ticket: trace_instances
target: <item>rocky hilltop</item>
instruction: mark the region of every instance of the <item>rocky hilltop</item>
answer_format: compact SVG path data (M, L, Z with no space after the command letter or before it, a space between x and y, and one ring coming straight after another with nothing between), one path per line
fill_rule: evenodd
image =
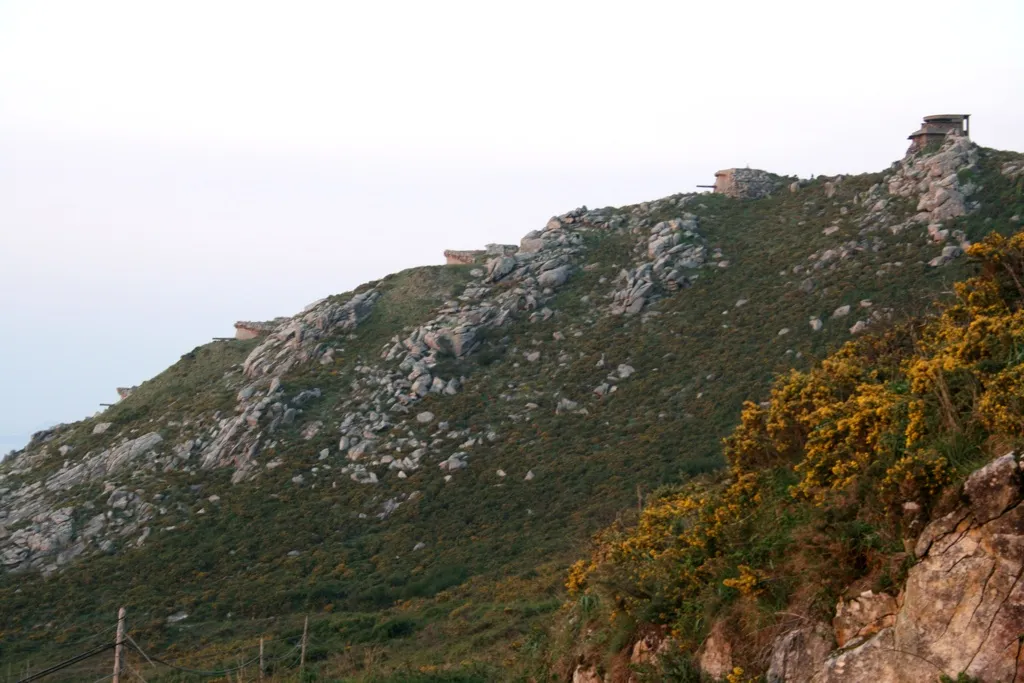
M356 644L386 643L389 665L447 667L467 659L485 664L520 655L524 640L561 605L563 573L588 537L664 485L722 470L721 441L737 423L744 400L764 400L774 375L809 366L839 345L923 312L971 267L962 254L986 233L1017 229L1023 163L1018 155L982 149L952 134L940 148L912 153L882 173L803 180L740 172L725 193L684 193L632 206L569 210L524 236L519 245L491 245L477 252L445 252L450 265L406 271L317 302L295 316L236 324L236 337L196 348L161 375L126 392L119 403L96 417L36 434L26 448L0 463L0 584L2 647L14 657L40 656L32 632L60 629L65 638L89 634L95 618L128 601L144 638L185 649L264 632L268 620L315 612L323 617L323 671L354 675L367 667L340 654ZM986 495L924 528L925 543L900 599L864 594L844 608L843 637L864 652L885 650L888 640L921 642L930 626L919 609L935 594L936 574L970 543L989 549L978 565L960 564L965 587L983 567L1003 567L992 586L1015 582L1008 551L985 539L1008 538L1012 504L986 518L976 510ZM853 671L900 668L892 659L831 657L833 632L815 623L789 634L772 664L775 680L801 680L784 673L806 658L829 681ZM1008 670L998 648L965 667L1001 676ZM650 661L661 641L632 634L625 644ZM566 668L566 678L608 677L589 659ZM985 653L1016 620L974 635ZM402 622L394 637L373 636ZM994 616L1002 598L986 596Z

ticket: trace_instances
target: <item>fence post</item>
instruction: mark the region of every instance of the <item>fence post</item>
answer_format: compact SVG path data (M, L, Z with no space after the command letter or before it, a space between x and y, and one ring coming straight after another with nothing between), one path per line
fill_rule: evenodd
M125 618L126 612L125 607L120 607L118 614L118 618L115 645L114 660L114 667L112 679L112 683L120 683L120 677L122 662L122 652L124 637Z
M261 682L263 680L264 668L264 638L261 636L259 644L259 672L258 677Z
M304 626L301 644L300 665L300 675L304 670L304 666L306 655L308 628L308 616L305 616Z

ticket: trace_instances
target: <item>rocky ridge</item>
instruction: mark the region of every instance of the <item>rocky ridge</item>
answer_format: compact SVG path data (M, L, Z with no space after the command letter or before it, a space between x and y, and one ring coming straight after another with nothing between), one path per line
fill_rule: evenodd
M12 489L0 501L0 546L7 569L46 568L50 571L89 548L109 548L98 533L70 539L61 524L67 508L58 501L70 491L94 482L111 489L130 462L136 481L146 472L230 469L237 484L281 463L260 453L274 451L281 428L302 422L301 439L310 440L323 429L337 429L337 447L321 454L323 463L301 477L304 483L339 475L357 484L377 484L387 471L403 478L433 458L446 479L470 464L472 448L498 438L497 424L476 434L410 418L417 402L430 395L449 396L458 393L465 378L439 375L436 369L444 358L463 358L478 350L486 330L499 329L523 315L531 321L547 321L555 312L547 305L559 288L584 267L588 236L614 233L628 235L634 244L629 263L606 287L607 314L632 316L644 311L664 297L692 286L704 269L726 269L730 264L721 248L710 248L700 232L700 218L687 209L700 203L700 194L683 194L637 205L626 212L582 207L550 219L543 228L526 234L519 246L489 245L481 252L488 260L472 270L462 293L436 310L431 318L382 348L378 358L358 364L336 428L320 421L304 422L303 411L322 397L317 387L288 392L288 373L314 362L330 367L344 350L344 342L372 312L379 295L373 287L348 297L332 297L312 304L297 316L261 323L236 323L259 338L259 343L227 381L236 387L237 399L232 412L216 411L183 426L178 441L165 444L159 434L117 435L122 444L65 461L48 479ZM972 168L977 154L965 138L951 138L937 154L912 156L896 164L887 179L853 201L866 209L856 220L859 238L808 256L809 266L798 264L790 270L807 292L815 288L810 277L855 263L855 254L885 247L870 234L883 229L897 235L915 226L926 226L936 240L963 238L935 226L970 209L971 184L959 181L959 173ZM49 448L37 440L12 461L12 474L29 475L33 464L51 457ZM915 199L919 210L909 221L896 221L890 202L906 198ZM854 321L849 331L856 333L889 314L863 301L860 309L871 314ZM118 527L118 534L144 533L145 511ZM613 391L623 378L614 373L594 386L597 399ZM765 173L750 179L758 188L775 190L779 183ZM566 398L559 401L557 413L582 410L577 401ZM825 182L827 199L844 179L838 176ZM833 320L847 316L848 306L835 310ZM650 216L676 213L676 218L652 221ZM3 531L26 523L35 520L17 532ZM802 192L802 184L794 181L790 191ZM811 328L820 329L821 319L811 319Z
M710 256L697 230L698 218L680 209L680 218L651 224L647 216L667 206L683 207L697 195L681 195L642 205L629 215L580 208L549 220L543 229L526 234L518 248L491 244L492 257L473 271L461 294L436 310L434 316L403 338L394 337L375 360L358 365L337 428L337 448L321 452L322 463L294 481L300 485L338 474L356 484L376 484L387 471L402 479L432 458L445 480L469 465L472 448L496 440L494 428L479 433L449 430L446 423L434 424L422 412L409 419L416 403L428 395L449 396L460 392L464 377L442 377L435 369L444 358L463 358L479 348L481 335L524 315L531 321L547 320L555 313L545 305L581 266L588 233L615 231L636 235L635 264L607 286L611 312L634 315L659 297L689 285L701 267L723 267L720 250ZM280 465L279 459L259 457L277 444L277 431L302 421L303 409L322 397L317 387L288 393L286 375L307 364L331 365L344 350L343 342L371 313L380 293L372 288L344 299L330 298L310 305L299 315L270 322L235 324L260 335L259 343L229 379L237 388L237 401L231 415L218 411L185 426L182 440L168 445L157 432L126 440L119 446L66 461L47 480L0 492L0 561L9 570L43 568L50 572L88 550L111 551L110 533L126 536L138 531L140 545L148 535L152 504L143 502L142 492L125 499L125 522L114 521L109 529L97 516L81 534L66 523L72 508L54 507L69 492L94 482L118 491L115 479L129 474L134 479L163 471L229 469L236 484ZM26 475L51 454L46 444L61 434L60 428L41 436L13 460L10 474ZM300 437L309 441L327 426L321 421L306 422ZM613 383L628 377L630 367L597 388L598 396L614 389ZM562 399L556 412L579 411L578 402ZM3 530L32 522L12 534Z
M884 174L797 181L794 190L749 203L710 195L684 194L619 209L577 209L553 218L514 247L499 245L475 254L473 262L437 270L453 286L408 317L395 318L385 281L317 302L298 315L249 326L257 333L252 340L214 344L194 357L220 347L232 361L212 370L209 384L222 398L160 403L146 382L107 415L37 435L30 446L0 466L0 559L6 572L54 572L99 554L143 555L178 547L169 538L201 532L207 520L279 497L292 506L321 497L332 498L319 509L345 516L332 533L356 534L352 527L397 537L426 500L455 507L460 497L485 499L490 491L508 491L506 519L533 524L539 496L561 497L550 489L553 469L527 457L561 431L578 430L616 440L640 393L656 398L643 406L654 426L631 432L641 444L676 422L700 429L720 386L736 380L736 373L705 359L681 372L677 356L709 354L700 339L744 336L782 363L794 363L815 339L841 340L894 313L894 299L873 288L903 282L909 271L957 273L956 256L929 267L941 248L963 246L957 218L931 216L961 205L968 216L984 195L971 188L975 149L949 146L939 153L904 159ZM858 614L877 614L880 628L895 627L894 596L861 595L843 608L842 641L846 650L879 633L858 622ZM411 551L428 572L439 544L428 532L421 537L401 538L395 557ZM821 643L812 632L793 635L786 667L806 656L820 662ZM460 422L459 413L485 384L495 409ZM297 540L293 546L273 549L282 563L305 561L320 551ZM659 455L639 449L617 463L613 476L625 475ZM764 262L758 275L767 292L728 284ZM695 325L695 307L713 291L711 325ZM766 230L732 227L748 208ZM581 471L556 483L571 488L597 445L580 457ZM768 309L775 324L765 332L758 324ZM659 645L650 643L636 656L650 660ZM853 279L870 266L875 282ZM1017 172L1019 165L1007 164L1003 176ZM769 204L778 215L755 209Z

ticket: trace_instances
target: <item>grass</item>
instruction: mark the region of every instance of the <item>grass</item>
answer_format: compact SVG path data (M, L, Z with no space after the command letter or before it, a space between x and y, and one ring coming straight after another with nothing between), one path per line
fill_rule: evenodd
M317 465L319 450L337 446L333 423L340 419L357 364L378 362L382 346L426 320L469 281L471 266L419 267L368 284L383 293L371 316L352 334L324 341L338 348L334 365L307 364L284 379L289 395L315 386L324 392L270 453L286 463L248 483L231 486L228 471L128 476L121 482L165 497L145 546L91 557L52 577L0 574L0 661L50 660L74 650L53 637L72 643L108 626L119 605L129 606L133 635L145 646L197 659L233 645L250 644L262 633L293 637L303 614L313 614L318 669L324 680L483 680L475 666L500 667L503 675L538 675L544 668L545 631L562 596L564 571L598 528L634 518L638 498L722 466L720 441L735 426L743 400L762 400L778 372L807 367L847 339L862 298L905 317L926 311L967 268L959 261L937 270L923 264L940 250L918 231L873 234L882 246L812 275L818 286L808 295L799 289L809 254L859 237L854 197L881 181L882 174L845 177L828 200L823 180L752 203L706 194L685 209L697 214L709 247L722 249L729 268L701 270L693 287L664 298L642 316L623 318L606 315L613 278L630 263L637 236L621 232L588 235L585 264L548 305L555 313L549 321L530 323L526 316L486 335L482 350L465 360L446 359L443 373L467 376L466 388L454 397L429 397L419 405L455 430L496 431L498 440L471 451L470 466L445 485L432 462L402 481L386 473L377 487L317 479L318 487L293 485L290 478ZM99 418L79 423L60 436L80 453L97 452L116 439L158 430L169 448L198 424L210 427L215 414L232 415L240 379L238 367L258 341L200 346ZM994 172L1005 156L988 150L976 172L983 209L957 223L972 239L992 229L1009 230L1008 216L1024 211L1020 187ZM752 539L748 551L768 558L804 527L803 518L784 518ZM601 401L591 393L622 362L638 371ZM383 521L374 516L386 499L417 491L420 495ZM870 534L837 521L834 528L855 546L871 543ZM578 401L590 414L554 414L560 397ZM308 443L297 438L302 426L316 419L328 426ZM106 500L97 486L74 494L81 504ZM65 459L51 449L40 471L55 471ZM855 307L849 319L829 320L831 312L844 303ZM970 467L963 444L950 443L951 457ZM603 646L614 651L631 632L627 625ZM100 420L115 423L103 437L90 434ZM182 610L190 616L178 625L167 625L166 617ZM681 213L667 208L649 217L652 223ZM807 323L816 315L826 322L818 334ZM898 219L914 207L892 203ZM541 361L527 362L523 353L541 350ZM796 589L778 586L780 604ZM883 263L905 263L881 277ZM833 223L841 226L838 235L822 234ZM716 600L734 600L726 590Z

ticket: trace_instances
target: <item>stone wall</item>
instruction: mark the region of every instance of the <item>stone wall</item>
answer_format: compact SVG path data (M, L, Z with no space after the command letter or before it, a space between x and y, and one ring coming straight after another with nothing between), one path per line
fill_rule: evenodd
M744 199L758 199L768 196L778 189L781 184L780 178L763 170L744 168L733 168L719 171L715 173L715 181L714 192L735 198Z
M271 322L240 321L235 323L235 338L238 340L247 340L265 336L274 330L274 324Z
M446 259L446 265L470 265L476 263L478 259L484 256L486 252L482 250L445 250L444 255Z
M487 244L484 250L444 250L447 265L470 265L478 263L486 257L502 256L509 257L514 256L519 250L518 245L496 244Z

